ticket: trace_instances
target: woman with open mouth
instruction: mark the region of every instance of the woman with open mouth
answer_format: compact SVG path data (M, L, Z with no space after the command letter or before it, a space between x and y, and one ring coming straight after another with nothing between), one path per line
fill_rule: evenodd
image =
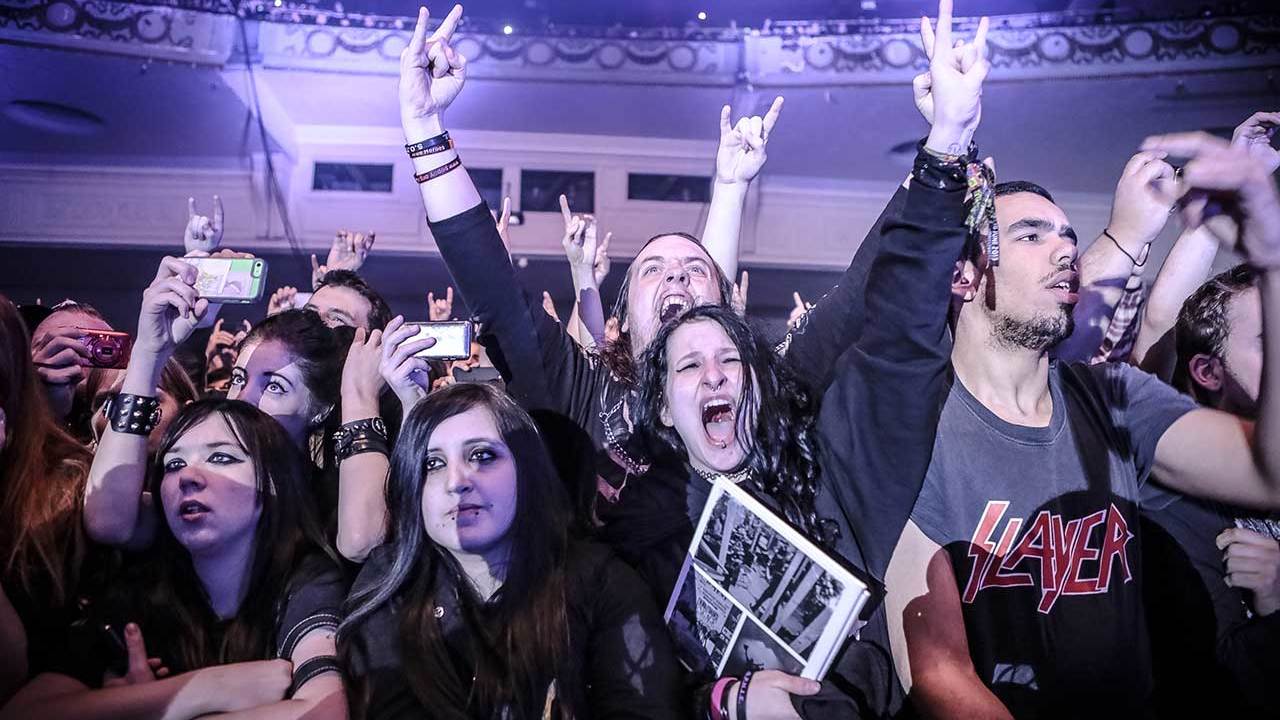
M683 718L678 667L667 632L643 582L604 547L571 538L567 496L532 418L504 393L488 384L460 383L429 394L409 414L395 447L388 484L389 542L370 553L352 590L338 639L353 687L352 715L358 718L628 717Z

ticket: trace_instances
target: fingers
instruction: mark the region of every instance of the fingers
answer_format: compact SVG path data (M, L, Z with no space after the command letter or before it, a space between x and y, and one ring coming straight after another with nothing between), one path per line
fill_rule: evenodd
M987 45L987 40L989 28L989 18L984 16L980 20L972 45L977 60L981 60L986 57Z
M784 103L784 98L781 96L777 96L763 118L762 127L762 137L766 140L774 128L782 110Z
M793 294L793 300L796 307L801 309L805 309L805 304L797 290Z
M416 61L422 57L425 48L427 23L429 19L429 10L424 6L419 9L417 21L413 34L405 52L408 57Z
M1145 151L1163 151L1168 155L1174 155L1182 157L1193 158L1207 152L1226 149L1230 146L1228 142L1202 131L1196 131L1152 136L1146 137L1140 148Z
M1246 543L1242 542L1233 543L1227 547L1223 554L1223 558L1229 564L1246 560L1266 561L1274 566L1280 557L1275 541L1270 541L1270 546Z
M563 220L566 226L569 226L572 218L572 214L568 203L567 198L563 193L559 197L559 203Z
M220 231L223 225L224 217L224 210L222 202L219 195L215 194L213 197L214 207L213 224L215 231Z
M927 58L932 60L934 53L934 49L936 42L935 34L932 27L931 22L927 16L921 16L921 26L920 30L922 45Z
M509 196L504 196L499 222L502 226L506 226L509 222L511 209L511 200Z
M211 334L214 336L218 336L224 333L223 326L224 318L219 317L216 321L213 330ZM230 334L225 332L226 336L230 336Z
M196 206L194 197L188 197L188 211L189 221L196 216Z
M925 97L930 93L932 86L932 75L928 70L915 76L912 81L913 91L914 95L917 99Z
M742 270L740 281L738 285L744 300L747 297L749 284L749 275L747 270Z
M428 38L428 42L438 41L446 43L450 40L456 29L462 16L463 10L462 6L456 4L450 11L441 24L432 35Z
M312 267L313 275L319 271L320 267L316 254L311 254L311 263Z
M1154 159L1166 157L1168 154L1160 151L1140 151L1133 155L1127 163L1122 171L1122 176L1130 177L1135 175Z
M821 684L816 681L776 671L764 671L757 675L757 679L764 679L768 685L784 690L790 694L806 696L818 693L821 689ZM768 672L768 678L759 677Z
M128 623L125 628L125 640L128 663L128 675L133 681L149 679L153 677L143 637L139 627L134 623Z
M1277 541L1268 536L1249 530L1241 528L1229 528L1218 535L1215 541L1220 550L1235 545L1245 545L1275 549L1280 548Z
M171 257L164 257L158 269L153 284L168 278L176 277L181 279L188 285L194 284L198 274L195 267L177 258Z
M446 293L446 302L452 305L454 297L454 291L452 286L448 286Z
M597 250L597 254L607 256L607 253L612 236L612 232L608 231L600 243Z
M419 338L398 344L387 360L388 364L391 368L396 368L402 365L411 357L418 353L433 347L436 343L436 339L432 337Z
M434 306L435 302L434 295L433 291L429 291L427 297L427 302L429 307Z
M952 0L939 0L938 18L935 36L935 55L940 51L949 53L953 45L952 34Z
M720 133L722 138L732 132L731 113L731 106L727 104L722 107L720 115Z

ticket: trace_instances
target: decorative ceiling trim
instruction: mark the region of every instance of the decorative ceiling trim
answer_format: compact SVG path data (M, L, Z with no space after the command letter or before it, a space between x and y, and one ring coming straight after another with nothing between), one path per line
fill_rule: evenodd
M457 36L457 48L468 57L473 77L498 79L731 86L743 82L759 87L804 85L823 86L900 83L927 67L915 25L901 21L850 25L829 21L820 25L780 24L765 31L740 29L681 31L674 29L582 31L566 27L535 35L497 33L481 23L473 23ZM1105 16L1090 25L1074 14L997 17L989 38L993 81L1272 67L1280 65L1280 18L1273 14L1168 20L1115 21ZM154 3L122 3L103 0L6 0L0 7L0 40L218 65L231 59L237 35L231 0L158 0ZM395 74L409 34L404 18L326 14L319 10L275 9L264 4L241 9L258 27L251 37L250 55L267 67L343 73Z

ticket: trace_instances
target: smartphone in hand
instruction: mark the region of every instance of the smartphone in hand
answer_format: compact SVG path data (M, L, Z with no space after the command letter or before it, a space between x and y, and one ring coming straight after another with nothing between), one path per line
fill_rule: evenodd
M443 322L425 322L407 323L417 328L416 334L408 338L403 342L411 342L429 337L436 338L436 344L415 354L415 356L433 360L456 360L470 357L473 327L470 321L445 321Z
M267 262L260 258L183 258L183 262L196 267L198 275L194 286L199 297L205 298L212 302L227 304L251 304L261 300L266 282Z

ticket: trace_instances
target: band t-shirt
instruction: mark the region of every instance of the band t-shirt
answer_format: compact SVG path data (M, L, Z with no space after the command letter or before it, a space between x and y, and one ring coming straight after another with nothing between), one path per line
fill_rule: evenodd
M1023 427L1000 420L956 380L943 410L930 467L911 518L924 534L945 548L953 565L972 661L979 676L1016 717L1140 715L1151 689L1151 670L1141 588L1138 494L1151 469L1158 440L1173 422L1197 406L1154 377L1124 364L1070 365L1054 361L1048 371L1053 409L1048 427Z

